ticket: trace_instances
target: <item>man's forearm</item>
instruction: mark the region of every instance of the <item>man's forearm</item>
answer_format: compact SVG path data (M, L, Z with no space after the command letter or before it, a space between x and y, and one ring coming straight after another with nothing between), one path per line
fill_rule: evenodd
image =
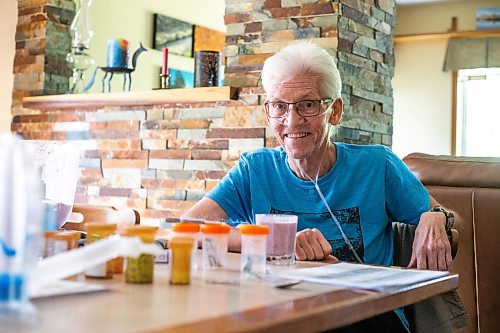
M231 229L228 240L228 250L232 252L241 252L241 235L238 229L236 228L231 228Z

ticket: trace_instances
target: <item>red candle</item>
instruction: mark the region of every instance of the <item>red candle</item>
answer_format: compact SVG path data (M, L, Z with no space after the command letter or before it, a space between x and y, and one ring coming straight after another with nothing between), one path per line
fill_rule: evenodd
M161 74L163 75L167 75L168 73L168 48L163 48L163 57L162 70Z

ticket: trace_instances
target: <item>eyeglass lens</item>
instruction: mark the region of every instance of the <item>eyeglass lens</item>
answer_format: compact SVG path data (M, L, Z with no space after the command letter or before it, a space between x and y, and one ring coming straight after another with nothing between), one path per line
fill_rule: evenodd
M287 115L289 111L290 105L294 105L295 108L298 114L302 116L312 116L317 115L320 110L320 101L304 100L306 101L301 101L293 103L279 102L271 102L267 103L268 112L270 117L283 117Z

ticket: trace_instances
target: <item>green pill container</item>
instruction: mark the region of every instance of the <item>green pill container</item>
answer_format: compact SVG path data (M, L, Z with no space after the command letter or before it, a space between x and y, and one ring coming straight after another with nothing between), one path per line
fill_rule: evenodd
M145 284L153 282L154 262L154 255L143 254L136 258L127 258L126 262L125 277L125 282L130 283ZM153 243L158 227L134 225L133 226L129 226L123 231L122 235L128 237L139 237L145 243Z

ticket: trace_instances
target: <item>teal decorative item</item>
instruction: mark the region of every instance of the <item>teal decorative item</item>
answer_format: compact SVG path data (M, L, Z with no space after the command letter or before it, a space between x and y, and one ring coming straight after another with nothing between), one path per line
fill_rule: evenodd
M139 48L133 54L131 67L127 67L127 57L123 54L127 55L129 52L124 52L125 48L128 49L128 41L121 39L117 39L108 41L107 67L97 67L94 72L92 77L85 89L86 92L91 88L95 81L98 70L101 69L105 73L102 79L102 92L105 92L105 86L107 82L108 92L111 92L111 81L115 73L123 73L123 91L126 91L127 81L127 75L128 77L128 91L132 90L131 89L132 80L131 73L135 71L138 59L141 53L148 50L141 43Z
M126 68L128 65L128 42L126 39L119 38L113 39L108 40L107 47L107 67L118 68Z

